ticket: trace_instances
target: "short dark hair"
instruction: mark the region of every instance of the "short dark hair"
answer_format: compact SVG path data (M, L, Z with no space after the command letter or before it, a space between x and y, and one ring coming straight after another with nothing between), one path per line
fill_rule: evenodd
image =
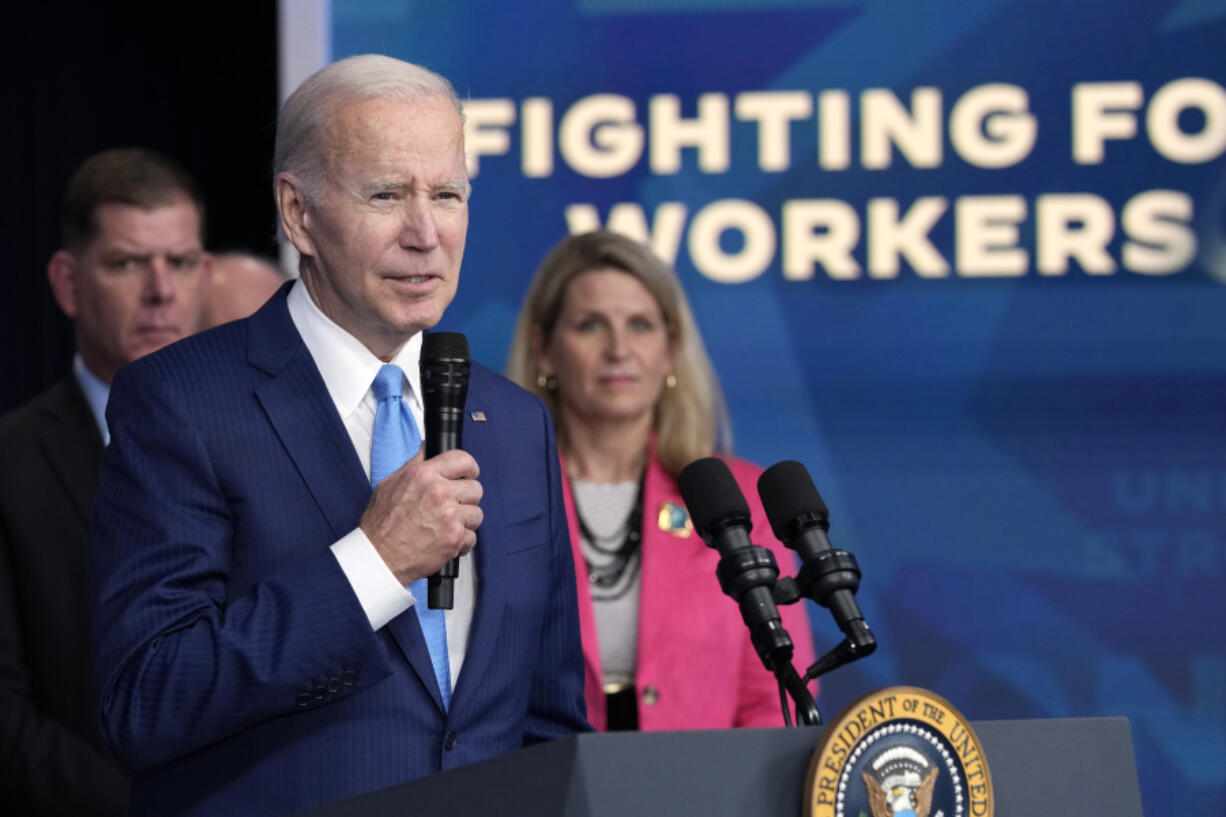
M68 249L79 250L93 238L97 230L96 212L105 203L121 203L147 209L173 204L185 197L194 205L199 215L201 238L204 234L204 202L193 179L178 163L151 150L140 148L116 148L99 152L87 158L75 171L67 186L61 210L61 229L63 245Z

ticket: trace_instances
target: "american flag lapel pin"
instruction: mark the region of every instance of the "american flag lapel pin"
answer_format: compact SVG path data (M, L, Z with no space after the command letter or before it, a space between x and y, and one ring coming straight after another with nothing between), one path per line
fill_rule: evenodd
M482 411L471 411L470 416L471 420L476 423L483 423L487 422L486 414Z

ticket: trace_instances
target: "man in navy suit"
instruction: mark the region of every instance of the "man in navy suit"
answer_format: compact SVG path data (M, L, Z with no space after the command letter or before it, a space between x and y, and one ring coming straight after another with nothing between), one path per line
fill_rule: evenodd
M274 184L283 231L301 254L300 276L251 317L180 342L119 371L107 411L112 440L104 459L95 517L96 639L102 727L117 755L136 772L132 814L288 814L586 728L574 580L552 427L540 401L478 364L473 364L462 432L465 448L424 460L420 453L371 488L371 449L376 423L375 375L389 363L402 369L395 385L420 429L420 333L438 323L455 293L466 236L468 194L460 104L445 78L387 57L363 56L340 61L311 76L285 103L278 121ZM443 671L419 627L418 610L426 605L406 588L456 556L462 559L454 609L447 611Z

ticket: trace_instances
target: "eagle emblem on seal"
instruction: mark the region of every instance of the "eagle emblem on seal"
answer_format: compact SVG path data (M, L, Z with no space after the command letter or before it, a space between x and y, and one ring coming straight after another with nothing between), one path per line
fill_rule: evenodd
M939 771L921 752L906 746L896 746L883 751L869 762L871 771L862 773L873 817L929 817L932 806L934 788ZM939 811L935 817L943 817Z

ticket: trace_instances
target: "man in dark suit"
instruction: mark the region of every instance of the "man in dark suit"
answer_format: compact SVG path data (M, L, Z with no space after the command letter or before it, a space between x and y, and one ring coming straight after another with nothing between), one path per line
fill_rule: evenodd
M0 798L6 815L119 815L127 812L128 777L107 750L98 731L91 654L88 524L106 432L102 416L112 378L118 367L198 329L210 261L201 248L202 203L190 178L179 166L149 151L120 148L89 157L74 174L65 193L62 223L63 248L51 257L47 272L54 296L74 325L77 351L70 374L30 402L0 419Z
M137 770L132 814L290 814L586 728L574 577L555 444L547 410L536 398L474 362L462 428L464 448L425 459L416 451L422 420L419 362L422 333L440 320L456 289L467 230L468 183L459 103L448 81L416 65L371 55L342 60L313 75L287 99L279 118L273 176L282 229L301 254L300 276L250 318L215 328L123 368L107 408L112 441L104 457L95 521L98 675L103 732L124 763ZM428 612L420 584L455 556L461 560L453 610Z

